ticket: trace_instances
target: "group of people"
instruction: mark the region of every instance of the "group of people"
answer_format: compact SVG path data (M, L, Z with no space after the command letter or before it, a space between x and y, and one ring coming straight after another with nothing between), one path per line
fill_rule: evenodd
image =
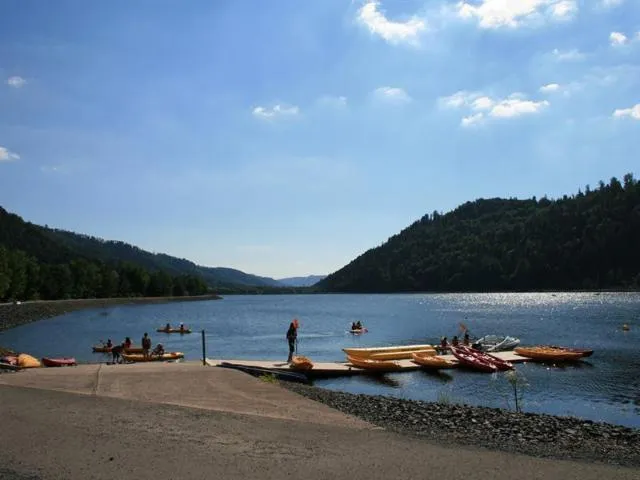
M351 329L352 330L360 330L363 328L361 322L359 321L355 322L352 322Z
M110 351L112 355L112 363L114 364L123 362L122 353L126 353L127 350L132 348L132 342L130 337L126 337L123 343L116 345L115 346L109 338L104 346L111 350ZM146 331L141 340L142 354L146 359L152 355L157 356L163 355L165 352L163 345L159 343L153 350L151 350L152 344L151 338Z
M184 332L186 329L183 322L181 322L178 329L180 332ZM167 331L168 332L172 330L171 324L169 322L166 324L165 331Z
M457 346L461 343L457 335L454 335L451 342L451 345L449 345L447 336L442 336L440 343L440 349L443 353L449 350L451 346ZM466 346L471 346L470 336L468 330L466 330L462 342L462 344Z

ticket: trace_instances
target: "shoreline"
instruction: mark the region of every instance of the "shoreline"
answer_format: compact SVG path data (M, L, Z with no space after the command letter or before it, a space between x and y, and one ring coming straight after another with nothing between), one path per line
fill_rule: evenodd
M382 428L405 435L418 437L434 444L453 446L462 446L527 455L534 457L568 460L640 468L640 429L570 417L525 412L519 413L510 410L444 402L434 403L381 395L354 394L284 381L279 381L281 387Z
M26 324L80 310L94 308L106 308L119 305L138 305L198 301L218 300L223 298L216 294L208 294L199 296L165 297L126 297L83 299L49 300L41 301L29 301L18 304L10 303L0 304L0 332L4 331L17 326Z

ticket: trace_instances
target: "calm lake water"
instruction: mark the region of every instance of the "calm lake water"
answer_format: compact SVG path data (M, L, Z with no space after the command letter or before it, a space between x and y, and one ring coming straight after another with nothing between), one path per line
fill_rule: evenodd
M350 346L377 346L418 343L436 343L442 335L452 336L459 333L459 323L463 322L474 336L505 334L519 337L524 345L548 343L594 348L593 356L577 364L560 366L526 363L515 366L526 378L528 385L524 391L525 411L567 415L640 428L640 293L532 293L527 294L443 294L230 296L218 301L176 303L160 305L124 306L75 312L0 333L0 344L38 356L74 356L81 362L107 361L105 355L91 353L91 345L108 338L119 342L129 335L137 345L145 331L150 333L154 344L161 341L168 351L183 351L188 359L197 360L201 354L200 330L205 329L208 358L286 360L287 346L284 336L289 323L296 316L300 321L298 352L317 361L346 360L342 348ZM485 374L449 369L444 373L413 372L388 374L378 378L365 376L315 381L317 386L357 393L382 394L428 401L448 401L496 407L510 407L509 386L503 374ZM182 320L197 333L182 336L156 333L155 329L169 322L176 324ZM355 337L347 332L351 322L360 319L369 330L367 334ZM621 325L630 323L631 331L622 332Z

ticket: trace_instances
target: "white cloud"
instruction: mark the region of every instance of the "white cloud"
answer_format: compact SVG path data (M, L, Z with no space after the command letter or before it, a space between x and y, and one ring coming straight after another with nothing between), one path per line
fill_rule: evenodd
M318 99L318 103L325 106L337 108L343 108L347 106L347 97L343 96L324 95Z
M640 120L640 103L628 108L620 109L616 109L613 113L612 117L629 117L636 120Z
M384 101L397 104L408 103L412 101L412 98L408 95L406 91L401 88L385 86L377 88L374 92L375 97Z
M6 83L11 87L15 88L19 88L23 87L26 83L25 79L19 76L12 76L7 79Z
M481 112L479 112L463 118L460 124L464 127L468 127L479 124L484 118L484 114Z
M284 106L279 104L271 108L264 107L260 106L254 108L252 112L253 115L260 118L270 118L281 117L294 116L299 114L299 108L296 106Z
M20 159L19 155L15 153L10 151L5 147L0 146L0 162L9 162L16 161Z
M458 16L467 19L477 19L480 28L493 29L502 27L517 28L529 24L546 20L561 20L570 18L577 10L576 0L474 0L472 1L460 1L457 5Z
M547 100L537 101L530 100L520 93L513 93L509 97L502 99L496 99L478 92L459 91L447 97L443 97L438 100L440 105L446 108L466 109L471 110L471 114L462 118L461 125L466 127L477 124L483 121L488 117L501 118L509 118L524 115L538 113L551 104Z
M539 90L542 93L550 93L558 91L560 89L560 85L556 83L551 83L540 87Z
M387 18L378 8L380 2L374 1L369 1L358 10L358 21L367 27L371 33L381 37L390 44L399 44L404 43L413 45L417 45L419 34L426 30L426 24L424 20L414 16L404 22L392 21Z
M577 49L573 49L565 51L561 51L558 49L553 49L552 54L557 61L579 61L584 59L585 55Z
M610 43L613 46L618 46L625 45L628 41L628 39L626 35L622 33L618 32L612 32L609 37Z

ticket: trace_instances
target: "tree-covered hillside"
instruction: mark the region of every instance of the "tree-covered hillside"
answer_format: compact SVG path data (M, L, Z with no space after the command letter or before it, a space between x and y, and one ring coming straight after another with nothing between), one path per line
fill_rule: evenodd
M131 296L171 296L200 295L208 292L211 287L224 288L226 292L245 291L239 286L280 286L277 281L251 275L232 269L200 267L188 261L162 254L153 254L123 242L109 241L65 231L51 229L26 222L19 216L8 212L0 207L0 301L11 300L126 297Z
M545 198L525 200L509 199L483 199L466 203L444 215L438 213L428 214L377 248L371 249L316 285L319 290L341 292L458 291L514 291L556 289L638 288L640 284L640 183L627 173L622 184L616 178L592 191L588 186L584 192L554 200Z

